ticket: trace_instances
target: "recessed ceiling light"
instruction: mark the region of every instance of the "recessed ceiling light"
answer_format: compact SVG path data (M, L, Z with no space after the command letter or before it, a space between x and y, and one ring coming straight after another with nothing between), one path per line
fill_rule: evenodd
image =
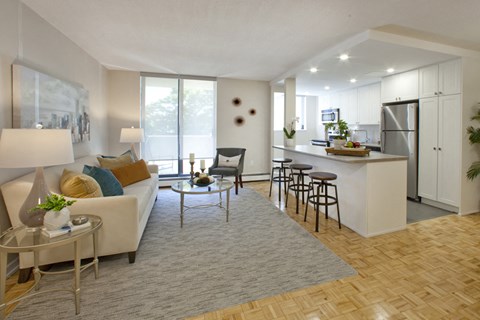
M352 83L354 83L358 81L354 78L351 78L350 81Z
M310 72L313 73L319 72L317 71L319 70L315 67L311 67L313 68L310 68Z
M392 73L396 70L393 68L388 68L386 71L389 73Z
M343 54L339 56L340 60L344 61L349 59L349 58L348 54Z
M330 90L330 86L325 86L324 89L326 90Z

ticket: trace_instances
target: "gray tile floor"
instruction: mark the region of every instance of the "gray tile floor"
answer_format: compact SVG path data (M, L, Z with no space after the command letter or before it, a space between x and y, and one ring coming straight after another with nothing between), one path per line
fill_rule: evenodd
M430 219L447 215L452 214L456 213L448 211L438 208L434 207L424 204L408 200L407 201L407 223L412 223L424 220Z

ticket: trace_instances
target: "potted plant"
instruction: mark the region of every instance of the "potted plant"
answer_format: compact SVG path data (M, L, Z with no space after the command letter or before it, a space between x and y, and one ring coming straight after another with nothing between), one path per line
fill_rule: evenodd
M470 144L475 144L480 143L480 128L475 128L471 126L467 128L467 133L469 134L469 138ZM474 180L480 173L480 161L474 161L470 166L467 172L467 178L470 180ZM480 110L478 110L476 115L470 119L475 120L480 121Z
M338 132L338 136L334 139L334 148L337 149L341 149L342 146L345 145L347 137L349 136L348 127L348 125L345 120L344 120L339 119L337 123L329 123L325 125L325 129L327 130L332 129L336 130Z
M71 206L77 200L66 200L63 195L51 194L45 198L45 202L38 205L30 210L35 210L42 209L47 211L44 217L44 225L47 230L57 230L63 227L69 222L70 218L70 212L67 206Z
M286 146L291 147L295 146L294 145L294 139L293 141L296 132L295 127L296 127L296 123L298 123L299 119L299 117L294 117L296 118L292 118L291 122L285 127L283 129L286 139Z

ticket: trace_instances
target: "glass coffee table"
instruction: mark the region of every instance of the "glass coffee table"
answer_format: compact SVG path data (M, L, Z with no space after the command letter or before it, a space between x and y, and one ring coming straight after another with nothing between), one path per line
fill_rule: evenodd
M94 215L82 215L89 218L90 226L80 230L75 231L59 236L51 238L43 234L40 228L34 229L27 228L23 225L15 228L10 228L0 235L0 319L4 319L6 306L32 296L42 293L48 293L54 291L68 291L74 293L76 315L80 313L80 273L85 269L91 266L94 267L95 278L98 278L98 258L97 253L98 241L97 233L102 225L102 219ZM5 291L7 259L8 253L19 253L21 252L32 252L34 256L34 266L33 270L34 280L34 285L18 298L9 301L5 301ZM39 265L39 255L41 250L55 250L53 248L74 244L74 265L73 269L49 272L40 270ZM74 272L74 278L73 287L69 288L48 289L39 291L40 280L44 274L59 274L68 272ZM89 263L81 265L81 241L92 234L92 240L94 259ZM72 214L71 219L77 217ZM37 292L31 293L34 288Z
M230 191L234 185L232 181L225 179L216 179L214 182L206 186L200 186L193 184L189 181L181 181L174 183L171 187L173 191L180 194L180 219L181 227L183 227L183 219L185 211L190 209L202 207L217 206L226 210L226 222L228 222L229 216L229 209ZM219 202L217 203L197 205L198 206L186 206L184 203L184 198L186 194L193 195L209 194L213 194L218 192L219 196ZM223 206L222 199L222 192L226 192L226 207Z

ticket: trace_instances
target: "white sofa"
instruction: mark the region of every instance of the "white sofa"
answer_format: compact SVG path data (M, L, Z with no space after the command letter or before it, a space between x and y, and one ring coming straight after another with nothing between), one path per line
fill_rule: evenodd
M103 256L124 253L128 253L129 262L134 263L137 249L156 198L158 190L158 170L156 165L149 165L148 169L151 174L151 178L124 187L124 195L118 196L79 199L69 208L72 215L89 214L97 215L102 218L103 225L98 234L98 255ZM22 225L17 214L27 196L33 183L34 173L31 173L1 185L1 189L12 226ZM98 166L98 162L95 156L87 156L76 160L71 164L44 168L46 182L51 192L60 194L60 178L64 168L78 172L82 172L84 165ZM69 247L62 247L47 251L43 251L40 255L40 266L58 262L73 260L73 245ZM26 277L25 273L33 266L33 253L20 253L19 258L21 273L20 277ZM93 257L92 243L91 239L85 239L82 245L82 258L88 258Z

